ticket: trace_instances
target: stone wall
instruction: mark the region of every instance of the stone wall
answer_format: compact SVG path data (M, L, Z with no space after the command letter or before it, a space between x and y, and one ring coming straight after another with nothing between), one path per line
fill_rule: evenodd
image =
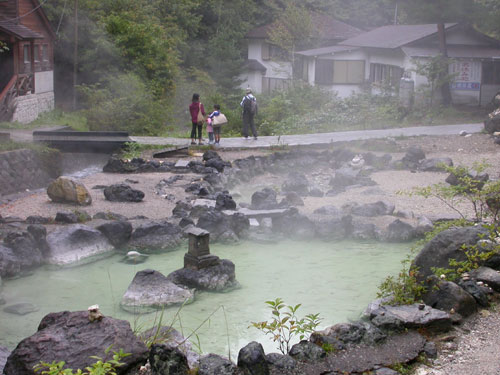
M35 189L47 186L50 181L58 175L60 162L59 153L45 153L41 158L35 151L27 149L18 150L0 153L0 196L2 196L23 191L27 189Z
M16 98L16 108L13 114L12 121L16 121L22 123L28 123L33 121L38 118L39 115L44 112L50 111L54 109L54 92L44 92L46 93L33 94L22 96Z

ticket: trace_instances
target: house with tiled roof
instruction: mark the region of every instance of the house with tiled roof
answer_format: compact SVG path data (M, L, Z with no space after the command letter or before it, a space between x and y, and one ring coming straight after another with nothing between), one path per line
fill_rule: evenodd
M291 62L283 59L283 52L280 48L269 41L270 32L276 24L272 23L250 30L246 35L246 40L248 44L248 54L246 63L243 72L240 76L242 88L251 87L255 93L268 93L276 89L280 89L288 86L291 81L293 71ZM341 41L357 35L363 32L362 30L323 14L315 13L311 13L311 21L314 26L315 32L313 40L315 45L326 46L333 45Z
M312 85L319 85L344 97L368 89L375 93L383 86L392 86L397 91L402 77L414 84L415 89L427 83L426 77L416 73L417 62L424 63L440 53L437 24L423 24L421 25L393 25L380 27L344 40L334 46L300 51L295 54L302 60L301 78ZM449 71L454 77L450 86L453 104L484 105L490 103L492 99L500 90L500 41L491 38L466 25L451 23L445 25L447 53L451 60Z
M41 5L38 0L0 0L0 121L17 121L25 123L35 120L41 112L52 110L54 106L54 69L53 50L55 35Z

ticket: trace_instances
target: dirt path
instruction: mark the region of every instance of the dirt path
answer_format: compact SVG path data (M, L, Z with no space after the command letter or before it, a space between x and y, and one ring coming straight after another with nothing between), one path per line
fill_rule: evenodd
M417 368L414 374L419 375L500 375L500 313L497 306L489 310L484 310L472 318L456 329L456 338L452 341L448 341L440 343L441 349L438 358L431 362L429 366L423 365Z

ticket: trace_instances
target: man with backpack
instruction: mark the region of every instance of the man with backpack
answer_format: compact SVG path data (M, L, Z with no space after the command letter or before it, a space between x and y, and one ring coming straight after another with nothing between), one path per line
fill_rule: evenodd
M257 102L255 97L254 97L250 88L246 88L246 94L241 101L240 105L243 109L243 131L242 131L244 139L248 139L249 133L249 126L255 141L257 139L257 134L254 121L254 118L257 113Z

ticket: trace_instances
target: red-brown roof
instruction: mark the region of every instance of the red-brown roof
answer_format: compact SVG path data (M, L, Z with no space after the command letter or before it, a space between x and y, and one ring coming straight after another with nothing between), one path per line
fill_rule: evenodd
M341 40L353 37L363 32L362 30L326 15L315 13L311 13L311 19L312 23L318 31L319 40ZM255 39L266 39L269 37L269 33L273 26L272 22L271 24L264 25L251 30L246 34L246 38Z

